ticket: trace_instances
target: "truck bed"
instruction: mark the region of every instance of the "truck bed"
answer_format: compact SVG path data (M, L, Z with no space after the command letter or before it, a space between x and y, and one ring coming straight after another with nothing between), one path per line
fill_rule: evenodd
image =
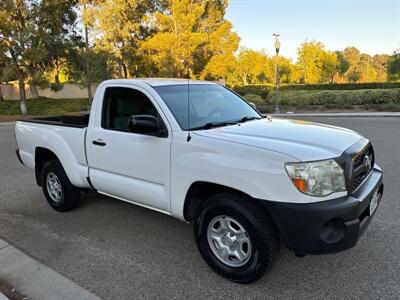
M84 128L88 126L90 113L85 112L83 113L73 114L60 116L46 117L41 117L25 119L24 119L20 121L26 122L43 124L61 126L81 128Z

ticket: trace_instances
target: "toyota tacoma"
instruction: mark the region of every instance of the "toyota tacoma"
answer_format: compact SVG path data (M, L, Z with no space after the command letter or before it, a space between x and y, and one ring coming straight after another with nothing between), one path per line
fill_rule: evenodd
M82 191L91 189L108 196L155 210L193 224L195 241L204 260L215 272L235 282L246 283L258 280L273 264L282 243L299 255L333 253L354 247L375 214L383 193L382 172L376 163L373 147L368 139L351 130L311 122L262 116L254 106L226 87L211 82L170 79L133 79L129 80L111 80L101 83L96 90L90 113L65 116L27 119L16 123L15 131L18 148L16 153L21 163L35 171L37 184L42 187L46 200L57 211L67 211L78 206Z

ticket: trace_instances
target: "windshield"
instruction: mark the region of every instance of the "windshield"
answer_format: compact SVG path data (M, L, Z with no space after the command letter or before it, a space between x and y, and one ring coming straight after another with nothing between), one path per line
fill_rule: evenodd
M212 124L218 124L219 126L228 125L237 122L262 118L256 110L255 110L246 102L238 96L223 86L210 84L190 84L189 89L189 118L190 124L188 124L188 85L182 85L159 86L154 88L162 98L183 130L189 130L199 129L203 127L210 129Z

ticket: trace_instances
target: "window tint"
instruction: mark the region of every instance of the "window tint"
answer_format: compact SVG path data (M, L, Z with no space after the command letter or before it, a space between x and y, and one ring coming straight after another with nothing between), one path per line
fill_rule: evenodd
M218 85L204 84L191 84L189 87L189 112L190 124L188 124L188 85L182 85L160 86L154 88L164 101L176 119L183 130L187 130L189 128L193 128L204 125L210 122L221 122L236 121L240 120L244 117L251 117L260 118L260 114L241 98L226 88Z
M130 88L114 87L106 88L103 105L102 120L102 128L128 132L128 120L133 115L152 115L159 118L158 112L146 95L139 91Z

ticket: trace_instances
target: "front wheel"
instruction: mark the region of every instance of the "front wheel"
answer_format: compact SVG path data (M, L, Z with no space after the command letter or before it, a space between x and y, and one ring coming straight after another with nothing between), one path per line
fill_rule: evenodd
M232 193L220 193L211 197L201 204L195 213L194 226L194 232L197 245L202 256L206 262L215 272L232 281L239 283L248 283L253 282L261 278L267 270L269 270L279 251L280 242L279 237L274 225L267 215L254 202L246 197Z
M58 160L54 160L44 163L41 174L42 178L42 188L45 196L47 200L51 207L58 211L62 211L62 212L70 210L78 206L80 201L80 190L71 184L61 164Z

